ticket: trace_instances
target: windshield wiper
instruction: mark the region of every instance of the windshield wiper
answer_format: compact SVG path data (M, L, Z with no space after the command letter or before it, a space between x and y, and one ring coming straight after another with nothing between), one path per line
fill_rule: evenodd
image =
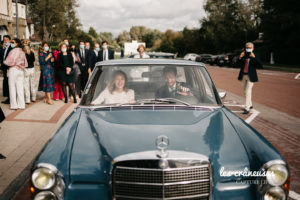
M173 104L180 103L187 106L192 106L188 103L175 98L156 98L154 99L142 99L135 101L138 103L150 103L148 104L157 103L166 103Z

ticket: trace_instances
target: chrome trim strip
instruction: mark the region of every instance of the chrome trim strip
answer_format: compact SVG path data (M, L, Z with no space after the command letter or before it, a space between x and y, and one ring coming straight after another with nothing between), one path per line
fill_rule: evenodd
M201 161L203 165L205 164L209 164L209 158L206 156L201 154L190 152L183 151L169 150L168 153L168 158L165 159L170 160L194 160ZM115 164L118 162L124 161L141 160L159 160L156 155L156 151L144 151L142 152L131 153L127 154L121 155L113 159L113 164Z
M132 199L137 199L152 200L173 200L185 198L184 199L188 198L186 199L191 198L202 197L209 196L209 193L203 193L205 194L198 195L182 196L178 197L162 198L154 198L138 197L127 196L121 195L116 195L115 197L127 198Z
M209 183L210 179L200 179L202 180L188 181L175 182L169 183L150 183L134 182L129 182L121 181L117 181L114 183L123 184L137 185L141 185L158 186L162 186L179 185L183 185L190 184L194 183L207 182Z
M263 165L262 169L267 169L273 165L278 164L284 165L287 166L286 162L285 162L282 160L278 160L280 159L276 160L273 160L269 161Z
M128 167L118 166L115 168L124 169L138 170L145 171L163 171L161 172L166 171L176 171L181 170L192 169L203 168L207 168L210 166L207 164L203 165L190 167L178 168L168 168L164 169L152 168L134 168Z
M97 105L78 105L79 108L88 108L92 109L103 108L111 108L126 107L153 107L153 105L155 105L155 107L184 107L182 108L188 107L197 109L198 108L211 109L211 110L223 107L221 106L201 106L193 105L189 106L183 105L173 105L165 104L167 105L152 104L143 105L145 104L141 105L130 105L114 106L109 106L105 105L101 106Z

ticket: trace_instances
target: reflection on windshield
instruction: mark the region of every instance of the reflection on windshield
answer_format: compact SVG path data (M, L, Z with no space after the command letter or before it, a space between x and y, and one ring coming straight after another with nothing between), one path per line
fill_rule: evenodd
M216 105L216 99L214 95L212 83L206 71L203 67L195 66L174 66L170 65L166 66L157 65L145 66L106 66L101 68L93 77L90 83L91 87L83 99L82 104L85 105L113 105L117 106L127 104L137 105L146 104L174 104L190 106L191 105Z

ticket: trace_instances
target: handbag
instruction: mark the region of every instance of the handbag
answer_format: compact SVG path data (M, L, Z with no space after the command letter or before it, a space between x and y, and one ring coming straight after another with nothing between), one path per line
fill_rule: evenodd
M68 74L67 70L66 69L66 74L67 76L74 75L74 69L72 67L71 70Z

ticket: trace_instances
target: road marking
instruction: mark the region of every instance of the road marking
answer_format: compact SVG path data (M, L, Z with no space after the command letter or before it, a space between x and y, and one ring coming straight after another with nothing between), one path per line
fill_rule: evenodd
M261 113L257 110L253 109L252 109L250 113L252 114L246 119L244 121L249 124ZM225 104L225 106L239 107L241 108L245 107L243 105L233 104ZM233 111L231 112L237 113L241 113L244 111Z
M297 193L293 191L289 191L289 197L296 200L300 200L300 195Z
M253 111L249 113L253 113L244 121L247 122L249 125L260 113L260 112L254 109L251 110Z
M300 73L298 73L295 77L294 79L300 79Z

